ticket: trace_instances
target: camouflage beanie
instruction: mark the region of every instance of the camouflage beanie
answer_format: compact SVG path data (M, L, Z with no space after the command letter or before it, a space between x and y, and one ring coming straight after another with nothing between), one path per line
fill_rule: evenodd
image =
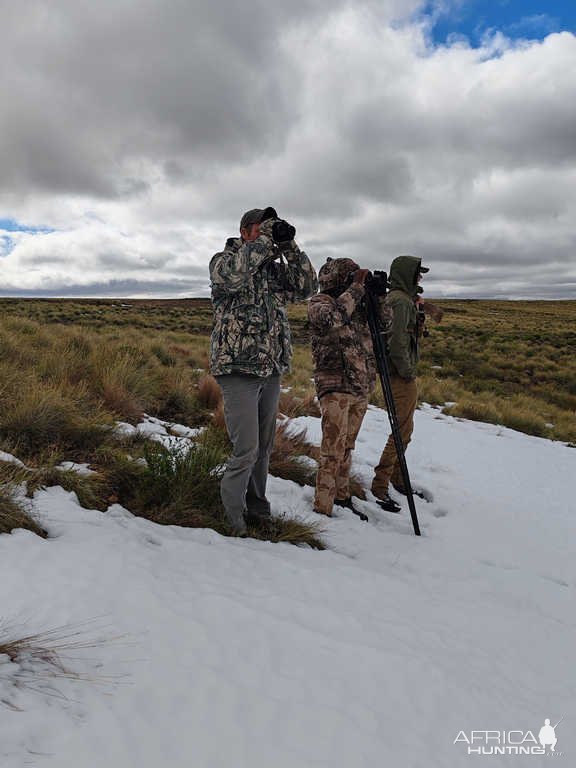
M318 274L319 285L322 292L325 292L336 289L344 289L348 283L350 274L359 269L359 265L349 258L342 258L334 259L328 258L327 262L322 266Z

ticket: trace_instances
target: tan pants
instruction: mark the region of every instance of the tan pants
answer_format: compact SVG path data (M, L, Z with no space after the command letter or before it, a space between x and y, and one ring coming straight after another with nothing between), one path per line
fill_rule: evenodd
M322 440L314 504L315 511L327 515L331 515L335 499L344 500L350 496L349 479L352 453L367 407L367 398L343 393L328 393L319 400L322 416Z
M417 385L415 380L409 382L397 376L391 376L391 385L402 442L405 450L410 441L414 424L414 413L417 403ZM390 481L396 485L403 487L403 483L393 438L391 434L382 453L379 463L375 470L375 474L371 489L375 496L382 498L387 494Z

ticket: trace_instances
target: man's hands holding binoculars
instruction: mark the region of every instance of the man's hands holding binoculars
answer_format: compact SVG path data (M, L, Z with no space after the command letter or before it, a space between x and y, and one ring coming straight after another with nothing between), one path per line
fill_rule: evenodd
M295 236L296 232L295 227L284 220L280 219L268 219L260 224L260 233L271 238L279 247L281 250L289 248Z

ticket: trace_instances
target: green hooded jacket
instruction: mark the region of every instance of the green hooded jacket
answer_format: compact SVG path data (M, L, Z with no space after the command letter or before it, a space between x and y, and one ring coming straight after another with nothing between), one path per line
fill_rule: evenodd
M394 259L390 268L389 280L391 288L386 298L386 304L392 311L393 317L388 336L388 348L391 371L392 375L397 375L404 379L411 380L416 378L417 363L419 358L418 329L417 312L414 301L420 292L417 280L421 264L421 259L413 256L403 255Z

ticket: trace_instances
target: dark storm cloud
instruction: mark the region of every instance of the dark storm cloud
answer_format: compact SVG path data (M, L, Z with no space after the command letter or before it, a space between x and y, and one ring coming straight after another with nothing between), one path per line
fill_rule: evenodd
M338 3L296 0L288 5L257 1L191 2L187 0L103 0L91 4L68 0L50 5L32 0L22 0L19 13L4 17L0 75L4 115L0 154L3 171L0 184L11 189L63 191L105 196L120 194L132 161L141 159L162 164L167 173L189 167L240 161L281 146L292 122L291 109L292 94L298 89L300 74L294 62L278 44L280 32L293 22L338 7Z

